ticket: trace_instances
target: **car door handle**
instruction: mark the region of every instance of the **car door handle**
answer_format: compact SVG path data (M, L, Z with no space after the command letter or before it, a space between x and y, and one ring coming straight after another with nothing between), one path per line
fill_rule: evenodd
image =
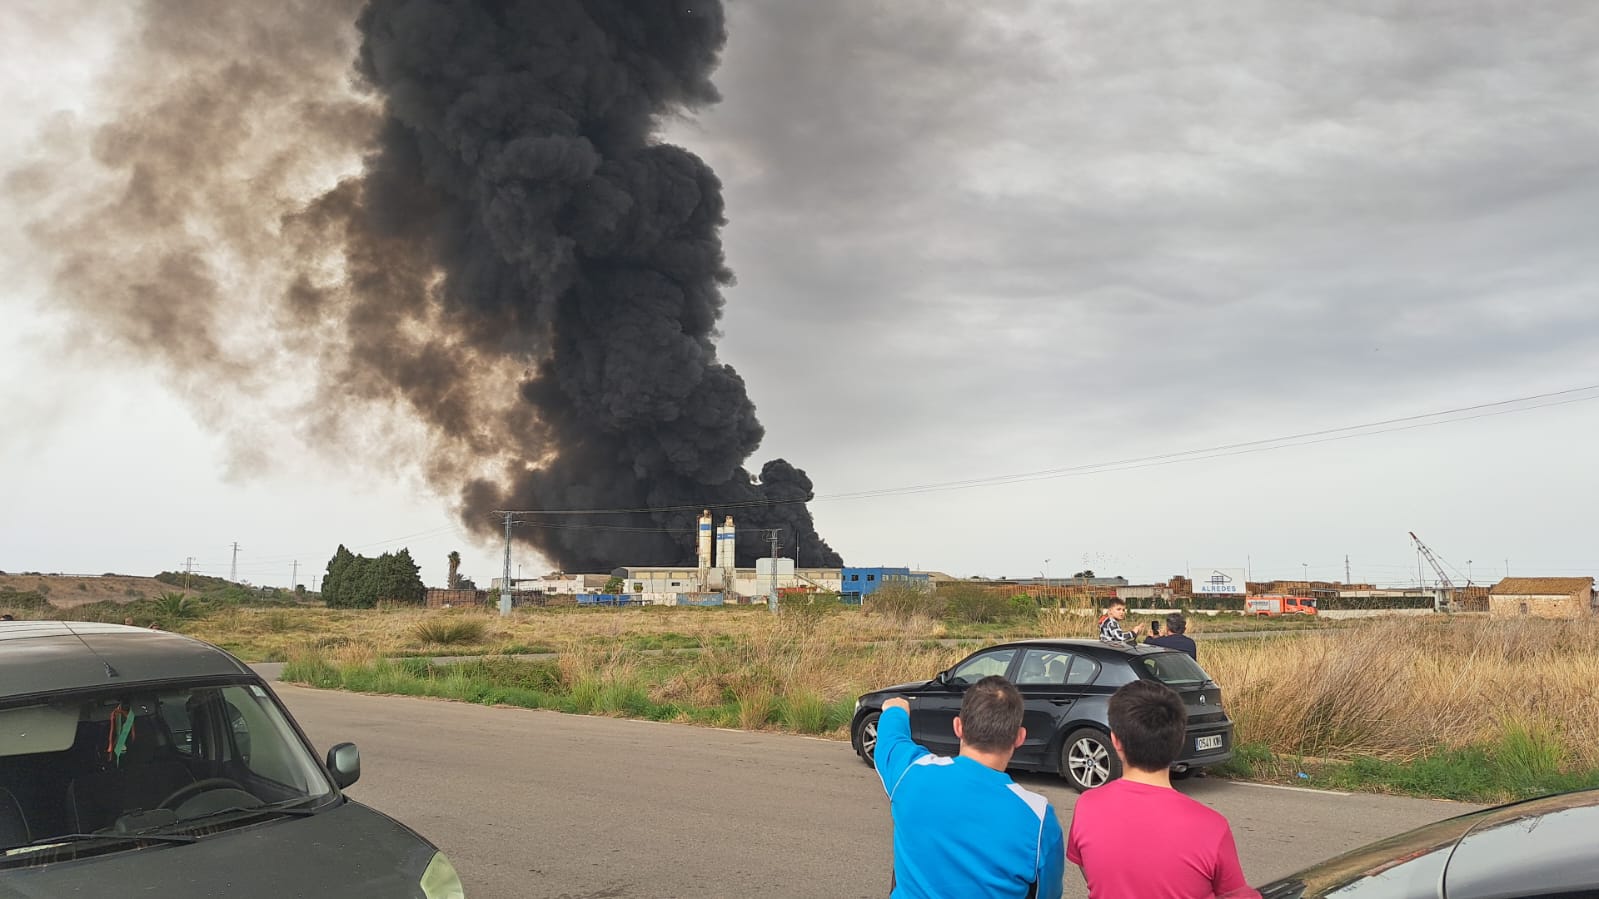
M1050 700L1051 704L1059 706L1069 705L1075 702L1075 697L1069 697L1065 698L1054 698Z

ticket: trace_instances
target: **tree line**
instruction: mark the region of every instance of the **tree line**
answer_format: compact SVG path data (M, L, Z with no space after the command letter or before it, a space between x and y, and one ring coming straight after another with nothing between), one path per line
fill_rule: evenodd
M420 570L407 549L371 557L354 554L341 543L327 565L321 591L322 599L328 607L357 608L373 608L380 602L419 604L424 600L425 588L420 576Z

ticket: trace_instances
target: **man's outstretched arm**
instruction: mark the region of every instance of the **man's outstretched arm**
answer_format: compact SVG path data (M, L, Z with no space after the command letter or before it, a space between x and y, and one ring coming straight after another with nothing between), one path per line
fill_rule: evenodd
M885 701L878 725L877 741L874 753L874 764L890 800L900 780L914 761L931 753L911 740L909 717L909 702L901 696Z

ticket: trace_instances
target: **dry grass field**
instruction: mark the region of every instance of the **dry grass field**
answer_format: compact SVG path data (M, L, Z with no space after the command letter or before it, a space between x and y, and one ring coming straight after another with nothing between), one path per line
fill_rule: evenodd
M1280 753L1318 757L1360 755L1409 762L1441 748L1497 744L1507 739L1544 754L1559 767L1599 769L1599 625L1592 621L1504 620L1474 617L1455 619L1378 619L1351 629L1296 637L1289 648L1273 642L1219 642L1202 647L1201 661L1224 687L1228 710L1237 722L1241 739L1265 744Z
M166 584L149 577L109 574L98 576L0 573L0 606L4 606L4 592L35 593L45 596L53 606L64 609L100 602L130 603L154 598L168 592L185 593L181 588Z
M253 660L289 660L287 678L326 687L413 694L757 729L769 728L845 737L855 696L872 688L928 678L986 642L1037 636L1087 637L1094 631L1093 616L1053 614L986 624L952 623L913 614L894 616L851 609L790 609L775 617L763 607L519 609L507 618L487 611L220 605L176 627ZM1200 619L1191 630L1201 644L1200 661L1222 685L1241 751L1236 773L1292 779L1310 776L1320 785L1370 787L1487 800L1599 779L1599 623L1428 616L1359 620L1333 627L1296 622ZM1268 639L1206 640L1207 631L1262 629ZM486 661L455 665L428 664L437 656L489 656ZM514 662L499 656L548 653L542 662Z
M181 628L186 632L229 649L249 661L284 660L296 649L355 645L387 657L551 652L577 644L590 647L641 650L723 646L793 629L778 622L765 607L520 608L504 618L492 610L431 610L409 607L351 610L304 606L224 606ZM1036 618L984 624L962 624L915 615L894 618L853 609L816 614L805 629L806 639L832 644L852 644L896 640L962 640L989 641L1035 637L1091 637L1095 632L1094 616L1041 612ZM1328 628L1331 623L1288 619L1260 620L1234 616L1215 618L1196 616L1189 632L1202 640L1206 632L1249 630L1271 632ZM433 622L476 622L465 629L447 628L435 633ZM444 633L452 639L432 639Z
M249 660L284 660L297 649L351 647L379 656L460 655L566 651L578 647L606 650L640 650L726 647L780 634L792 636L795 626L779 624L765 607L685 607L520 609L503 618L493 611L420 609L409 607L368 610L346 610L304 606L278 608L241 606L222 608L181 627L184 632L224 647ZM898 620L850 611L815 616L803 629L805 640L844 645L890 640L934 640L954 638L992 640L1031 636L1089 636L1094 624L1091 618L1045 616L1037 622L972 626L954 625L921 617ZM436 622L474 622L447 641L437 641Z

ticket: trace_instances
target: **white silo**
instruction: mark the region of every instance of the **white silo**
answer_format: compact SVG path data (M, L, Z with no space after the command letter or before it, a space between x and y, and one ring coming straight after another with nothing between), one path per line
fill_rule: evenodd
M702 593L708 590L709 574L712 566L713 536L713 520L708 508L702 512L698 520L698 565L699 583L698 588Z
M736 532L732 515L727 515L723 524L717 528L716 535L717 563L722 572L722 588L725 593L732 593L734 588L735 572Z

